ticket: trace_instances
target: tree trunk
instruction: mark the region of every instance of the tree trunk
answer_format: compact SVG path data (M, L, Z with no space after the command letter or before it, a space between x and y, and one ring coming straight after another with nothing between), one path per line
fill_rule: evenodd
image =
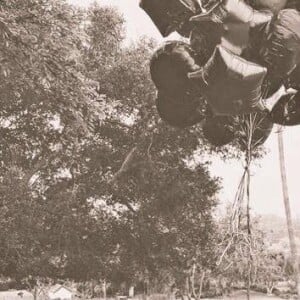
M92 298L95 298L95 280L91 280L90 283L90 293Z
M128 291L129 298L133 298L134 296L134 286L130 286L129 289L129 293Z
M271 282L270 285L267 285L267 295L271 296L273 292L274 286L273 282L272 284Z
M37 286L35 286L34 289L34 300L37 300L37 296L38 292Z
M284 202L286 217L290 244L291 252L291 256L294 272L296 287L299 300L300 300L300 277L299 266L295 236L292 220L290 204L289 199L289 195L288 191L287 180L285 164L284 148L283 141L283 135L282 130L283 129L279 128L278 133L278 142L279 156L281 173L282 187Z
M186 276L185 289L185 294L188 298L189 300L191 299L190 288L190 280L189 276Z
M205 271L203 271L201 276L200 281L199 290L197 300L201 300L200 299L202 295L203 284L205 276Z
M106 285L106 281L105 278L102 282L102 291L103 299L106 300L107 296L107 292L106 294L107 289Z
M143 300L147 300L149 292L148 290L149 288L148 284L148 280L144 280L144 290L142 298Z
M191 281L191 293L193 298L196 299L197 299L195 288L195 278L196 268L196 264L194 263L192 267L192 271L190 279Z

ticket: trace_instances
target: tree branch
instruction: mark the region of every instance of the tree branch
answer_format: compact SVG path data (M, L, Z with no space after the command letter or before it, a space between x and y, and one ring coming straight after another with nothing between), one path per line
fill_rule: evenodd
M121 168L117 171L113 177L109 182L110 184L114 184L122 175L130 170L133 165L134 160L136 152L137 152L137 147L135 146L128 154L125 159L121 166Z

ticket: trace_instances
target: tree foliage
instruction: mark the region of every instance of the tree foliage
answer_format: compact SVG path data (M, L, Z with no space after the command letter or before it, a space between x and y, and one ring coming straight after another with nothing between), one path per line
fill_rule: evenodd
M0 213L0 274L19 279L34 276L79 280L104 279L113 282L131 284L142 280L153 282L159 278L161 282L182 287L195 264L200 269L210 268L215 258L215 225L211 214L217 203L216 194L219 188L219 181L211 176L207 166L194 159L195 152L215 151L202 138L201 128L196 127L184 130L170 128L158 119L154 103L156 95L148 70L149 59L156 45L154 41L143 39L126 47L124 43L124 21L114 9L94 5L86 11L76 10L63 1L45 0L4 1L0 5L0 58L2 63L0 73L0 134L1 138ZM231 150L226 148L223 154L228 154Z

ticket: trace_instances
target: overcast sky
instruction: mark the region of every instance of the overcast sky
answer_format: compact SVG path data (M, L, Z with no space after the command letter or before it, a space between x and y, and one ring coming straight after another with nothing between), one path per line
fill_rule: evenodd
M251 203L253 211L262 214L272 214L284 216L284 209L282 195L278 154L277 135L275 129L265 144L267 149L268 153L263 160L259 161L259 165L252 167ZM288 182L293 216L300 218L300 163L299 159L300 149L300 126L296 127L284 129L284 135L287 173L288 175ZM155 38L160 41L163 41L158 31L144 12L138 6L139 0L99 0L99 4L116 6L124 16L127 22L126 26L129 41L134 41L143 35ZM223 187L220 197L223 204L234 199L238 183L243 171L242 162L223 162L217 158L214 158L211 169L212 175L223 177ZM72 4L83 6L87 6L95 1L93 0L69 0Z

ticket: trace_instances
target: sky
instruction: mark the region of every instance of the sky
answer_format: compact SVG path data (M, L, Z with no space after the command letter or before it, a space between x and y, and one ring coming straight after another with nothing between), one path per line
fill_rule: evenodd
M279 216L285 216L282 192L278 153L277 134L275 129L265 144L267 152L264 158L254 165L251 170L251 208L254 213L263 214L273 214ZM290 199L293 217L300 218L300 163L299 159L300 149L300 126L284 128L284 137L286 164ZM133 42L143 35L154 38L161 42L164 40L149 18L138 5L139 0L98 0L99 4L115 6L123 15L126 21L127 38L129 42ZM236 193L238 184L243 172L243 168L242 161L229 161L223 162L217 157L213 157L210 169L213 176L221 177L223 187L220 193L221 205L232 202ZM72 4L85 7L96 1L94 0L68 0ZM175 39L174 35L167 39Z

